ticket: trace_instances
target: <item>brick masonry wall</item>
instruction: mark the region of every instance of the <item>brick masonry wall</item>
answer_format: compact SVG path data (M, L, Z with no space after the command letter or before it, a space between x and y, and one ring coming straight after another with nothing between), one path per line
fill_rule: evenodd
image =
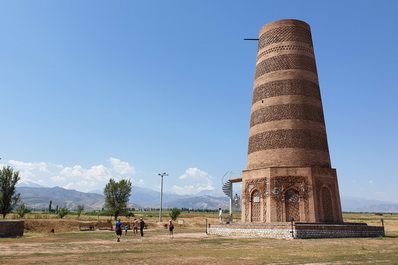
M385 235L384 227L368 226L365 224L354 224L332 225L316 225L300 224L296 224L295 227L295 234L297 238L341 238L364 237L380 237Z
M327 223L339 223L343 222L336 174L331 165L321 97L310 27L307 23L298 20L284 19L267 24L260 30L253 91L248 147L247 168L242 175L242 222L261 223L288 222L292 217L296 222ZM287 174L267 172L266 168L277 169L289 168L291 172ZM309 168L314 169L304 174L298 173L303 168Z
M24 228L24 221L19 221L7 220L3 220L5 221L0 221L0 237L18 237L23 236Z
M249 170L270 167L309 167L313 166L330 167L330 160L322 104L320 94L314 53L310 28L305 22L294 20L281 20L265 25L260 32L253 95L249 137L247 169Z
M327 238L343 238L366 237L380 237L385 236L384 227L367 226L366 224L353 225L349 224L332 225L314 224L310 225L306 224L294 224L293 231L294 238L293 238L291 225L274 225L270 224L258 225L233 225L211 224L208 228L208 234L212 234L224 236L262 237L265 238L288 239Z

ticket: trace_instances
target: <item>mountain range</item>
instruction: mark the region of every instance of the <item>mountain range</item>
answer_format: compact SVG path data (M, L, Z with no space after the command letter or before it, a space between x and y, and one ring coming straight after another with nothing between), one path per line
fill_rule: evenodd
M53 210L57 204L60 208L65 206L70 209L74 209L79 205L84 205L85 210L98 210L102 209L104 205L105 197L101 191L93 191L86 193L70 189L66 189L59 187L55 187L51 188L42 186L22 183L17 186L17 193L21 193L21 199L28 208L47 210L51 200ZM228 208L228 198L225 196L219 196L212 194L216 196L210 196L208 192L202 192L195 195L180 195L163 193L163 207L168 208L174 208L209 209ZM131 208L158 208L160 203L160 193L150 189L133 186L129 202Z
M56 187L51 188L25 182L17 185L17 192L21 194L21 198L27 207L35 209L40 209L44 210L48 209L50 200L54 209L57 204L60 208L65 206L71 209L75 209L77 205L84 205L85 210L98 210L103 208L105 198L102 191L92 191L88 193ZM194 195L182 195L163 193L163 207L168 208L215 209L221 208L228 209L229 201L227 197L220 192L210 191L204 191ZM375 200L370 200L345 196L341 196L342 208L344 212L370 212L393 213L398 213L398 204ZM160 193L150 189L132 186L132 194L129 201L130 207L139 208L158 208L160 203Z

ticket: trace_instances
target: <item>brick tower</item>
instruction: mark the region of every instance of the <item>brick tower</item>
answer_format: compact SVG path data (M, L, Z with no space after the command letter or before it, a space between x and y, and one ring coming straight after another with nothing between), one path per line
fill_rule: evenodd
M266 223L285 222L290 222L291 218L298 222L343 223L342 216L336 170L331 168L324 117L310 28L305 22L294 20L281 20L267 24L260 30L258 48L251 114L248 150L247 169L242 174L242 222Z

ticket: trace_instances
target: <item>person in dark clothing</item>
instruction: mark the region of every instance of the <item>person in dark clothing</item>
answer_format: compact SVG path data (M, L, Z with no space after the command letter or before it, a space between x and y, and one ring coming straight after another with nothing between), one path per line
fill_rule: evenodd
M117 242L120 242L120 238L122 234L122 231L121 224L122 226L120 218L116 224L115 223L116 230Z
M140 218L140 222L139 223L141 236L144 236L144 232L143 232L145 225L145 223L142 218Z
M169 237L173 237L173 234L174 226L171 219L169 221L169 226L168 224L169 228Z

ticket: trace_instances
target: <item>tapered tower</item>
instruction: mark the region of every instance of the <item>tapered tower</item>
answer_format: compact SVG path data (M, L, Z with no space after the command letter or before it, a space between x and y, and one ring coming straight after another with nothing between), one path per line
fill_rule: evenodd
M331 166L323 111L316 66L310 27L307 23L296 20L281 20L265 25L260 31L253 94L248 149L247 170L242 173L242 222L288 222L292 217L295 221L306 222L317 222L338 223L342 222L342 216L336 171Z

